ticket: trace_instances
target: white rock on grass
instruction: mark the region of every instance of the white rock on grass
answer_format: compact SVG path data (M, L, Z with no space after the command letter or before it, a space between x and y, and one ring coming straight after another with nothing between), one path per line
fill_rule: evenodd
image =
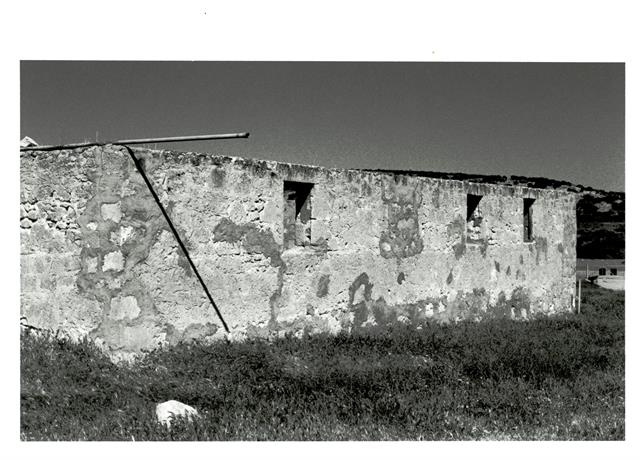
M194 408L190 406L174 400L170 400L156 405L156 413L157 421L169 428L174 417L183 417L189 421L193 421L194 418L199 416L198 411Z

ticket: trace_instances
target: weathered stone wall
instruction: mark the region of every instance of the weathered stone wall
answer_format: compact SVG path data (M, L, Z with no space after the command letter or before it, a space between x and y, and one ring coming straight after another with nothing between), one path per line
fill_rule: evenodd
M557 191L477 184L421 177L310 167L191 153L135 149L235 338L281 334L287 331L333 331L386 324L397 320L418 325L430 319L441 320L498 315L518 317L570 309L574 296L576 227L574 194ZM94 337L118 356L191 338L212 339L224 336L219 320L124 147L108 146L79 150L21 153L21 288L22 313L30 324ZM301 227L309 241L286 245L285 216L284 180L314 184L303 207ZM523 200L533 198L533 242L523 241ZM467 220L467 194L483 195L472 219Z

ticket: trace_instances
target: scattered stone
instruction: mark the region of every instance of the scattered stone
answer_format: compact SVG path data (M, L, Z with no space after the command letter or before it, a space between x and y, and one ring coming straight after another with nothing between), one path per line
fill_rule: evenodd
M22 219L20 223L21 227L22 228L26 229L31 228L32 224L32 221L26 218L24 219Z
M90 222L87 224L87 228L92 231L95 231L97 228L97 224L94 222Z
M175 417L183 417L188 421L192 422L194 418L199 417L198 411L194 408L178 401L174 400L170 400L156 405L156 413L157 421L169 428L171 427L171 423Z

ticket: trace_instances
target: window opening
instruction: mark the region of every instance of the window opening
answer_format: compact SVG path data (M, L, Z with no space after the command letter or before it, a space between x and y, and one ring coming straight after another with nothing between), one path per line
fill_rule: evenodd
M482 222L483 218L479 206L482 196L480 195L467 194L467 242L478 242L482 237Z
M523 223L524 233L523 238L525 242L531 242L533 239L533 219L532 206L535 200L530 198L524 198L523 211Z
M284 181L284 189L283 193L284 205L284 245L285 249L289 249L295 246L309 246L311 242L311 192L313 188L313 184L300 182L288 181Z
M606 268L599 268L599 275L601 276L605 276L606 274Z
M617 276L618 273L617 268L610 268L610 275L613 276Z

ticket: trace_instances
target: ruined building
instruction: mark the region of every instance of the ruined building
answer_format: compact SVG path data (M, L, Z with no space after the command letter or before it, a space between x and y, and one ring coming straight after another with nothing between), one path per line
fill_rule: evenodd
M234 338L307 332L351 330L400 322L421 326L424 322L500 316L519 317L570 310L574 301L576 225L574 194L562 191L446 180L407 174L335 169L162 150L134 149ZM107 145L83 149L21 152L21 313L29 324L92 337L120 356L192 338L207 340L226 337L220 321L124 146Z

